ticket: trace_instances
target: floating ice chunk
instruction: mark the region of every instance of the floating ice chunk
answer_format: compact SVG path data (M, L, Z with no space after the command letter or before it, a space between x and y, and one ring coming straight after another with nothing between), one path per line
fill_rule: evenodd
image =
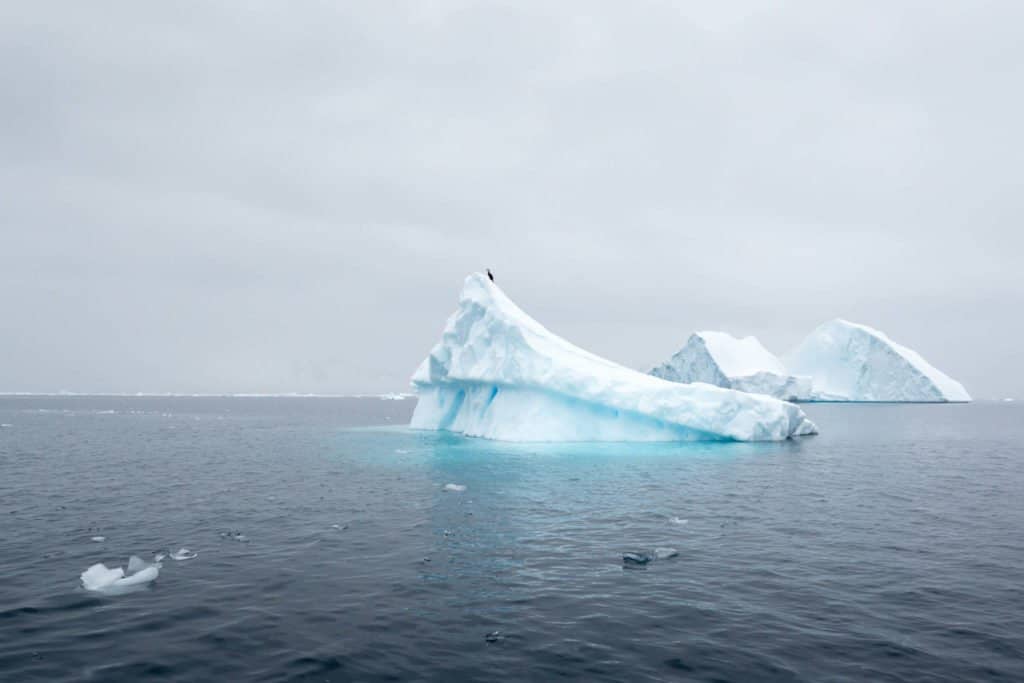
M154 559L155 562L159 563L168 556L168 553L163 551L155 554Z
M671 524L682 525L688 524L689 519L685 519L675 516L670 519Z
M453 483L449 483L444 485L443 489L446 491L457 492L462 492L466 490L466 485L462 485Z
M171 559L178 561L182 561L194 559L199 555L196 552L184 547L183 547L176 551L170 554Z
M160 565L145 562L136 556L132 556L129 561L127 575L121 567L110 569L104 564L100 563L90 566L80 577L81 583L86 590L112 595L125 593L140 589L158 578Z
M640 566L648 564L651 560L650 556L644 553L638 553L628 552L623 555L623 563L627 566Z
M100 543L105 541L107 537L103 536L93 536L89 539L93 542L95 542Z
M655 558L660 559L666 559L678 556L679 554L678 550L673 548L665 547L659 547L654 550Z

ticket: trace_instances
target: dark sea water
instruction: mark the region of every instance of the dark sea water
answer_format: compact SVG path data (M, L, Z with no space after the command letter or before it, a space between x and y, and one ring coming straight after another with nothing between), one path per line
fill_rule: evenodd
M414 403L371 399L0 397L0 681L246 681L510 680L905 681L1024 680L1024 405L810 405L821 435L783 444L513 445L403 430ZM185 546L199 552L193 561L164 560L159 579L146 590L119 596L92 595L80 587L79 575L92 564L124 565L128 557ZM653 553L659 547L675 548L679 556L625 568L624 552ZM443 490L448 482L466 486L462 493Z

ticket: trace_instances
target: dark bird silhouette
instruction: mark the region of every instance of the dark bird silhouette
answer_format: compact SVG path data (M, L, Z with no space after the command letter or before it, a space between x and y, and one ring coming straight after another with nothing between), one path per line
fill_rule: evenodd
M488 267L486 271L488 278L489 276L490 281L494 282L494 277L492 273Z

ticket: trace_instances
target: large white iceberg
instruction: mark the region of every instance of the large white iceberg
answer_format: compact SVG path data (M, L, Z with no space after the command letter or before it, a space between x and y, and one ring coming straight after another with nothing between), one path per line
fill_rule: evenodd
M743 393L704 384L678 384L635 371L585 351L547 330L524 312L482 273L467 276L457 311L449 318L441 339L413 375L412 382L420 397L410 423L413 428L453 431L473 436L515 441L783 440L789 437L816 433L816 428L799 407L770 397Z
M756 337L750 336L741 339L724 332L703 331L692 334L685 345L666 362L651 370L650 374L670 381L685 383L702 382L745 392L772 396L788 401L809 399L811 394L811 378L791 375L780 360L760 343Z
M812 400L832 401L965 402L972 400L962 385L928 363L920 354L889 339L883 332L838 318L818 327L786 358L790 372L812 376L813 392Z

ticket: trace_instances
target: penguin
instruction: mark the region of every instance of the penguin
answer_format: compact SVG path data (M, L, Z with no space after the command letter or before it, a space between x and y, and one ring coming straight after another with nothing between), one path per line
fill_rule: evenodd
M486 270L487 275L491 282L494 282L494 277L492 273L488 267Z

